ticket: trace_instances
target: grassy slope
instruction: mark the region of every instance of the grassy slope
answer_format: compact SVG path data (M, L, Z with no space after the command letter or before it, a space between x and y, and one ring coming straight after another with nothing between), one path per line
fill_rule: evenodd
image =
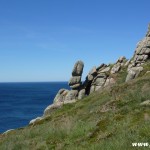
M126 73L124 68L116 77L119 83L112 87L94 93L80 101L73 104L69 104L65 105L60 109L54 112L48 117L44 120L39 122L35 125L31 125L24 128L15 130L4 136L0 135L0 149L5 150L9 149L18 150L25 149L29 150L35 149L39 150L52 149L59 149L78 150L83 149L96 150L100 149L105 150L123 150L136 149L131 146L132 142L150 142L150 110L148 106L146 107L140 106L140 102L150 99L150 73L142 76L128 83L122 83L125 79ZM150 69L149 63L145 68L145 72Z

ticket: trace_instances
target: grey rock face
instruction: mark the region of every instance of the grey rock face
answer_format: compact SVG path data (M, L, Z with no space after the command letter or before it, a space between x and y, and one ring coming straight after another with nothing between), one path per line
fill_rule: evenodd
M93 84L90 88L90 94L94 92L95 90L95 86Z
M72 76L81 76L83 71L84 65L85 64L81 61L77 61L74 66L72 73Z
M149 24L148 31L145 38L139 42L138 42L137 46L135 50L135 53L132 59L132 60L128 66L128 74L126 80L127 81L131 80L132 77L132 79L136 77L137 77L140 72L141 70L142 72L141 68L137 68L143 65L149 58L150 60L150 35L149 37L150 31L150 26Z
M98 67L96 69L98 73L102 70L106 68L107 66L107 65L103 63L104 64L102 64Z
M78 95L78 90L70 90L66 96L65 99L65 101L70 101L76 99Z
M75 76L71 77L71 78L69 82L69 86L71 86L75 84L79 84L81 81L81 76Z
M125 64L124 66L128 66L130 62L130 60L128 60Z
M52 104L47 107L44 111L44 116L47 116L48 115L54 111L62 107L63 103L64 102L58 102L53 104Z
M135 67L131 68L128 72L128 74L126 78L126 82L131 80L138 76L139 74L143 69L143 67Z
M79 100L83 98L85 95L85 89L81 89L78 94L78 98Z
M72 85L69 87L74 90L77 89L79 89L81 85L81 83L76 84Z
M123 56L121 56L117 61L116 63L112 68L110 73L113 74L114 74L120 71L120 70L123 65L124 67L127 61L125 57Z
M54 99L54 103L61 102L63 102L64 101L66 96L69 91L70 90L64 89L60 89Z
M120 64L115 64L111 70L111 74L114 74L118 72L121 68L121 64L119 63Z
M113 79L115 78L107 78L106 82L105 83L104 87L107 86L115 84L117 82Z
M106 67L106 68L100 71L101 73L105 72L109 72L110 71L110 67Z
M130 70L128 73L127 77L126 78L126 82L131 80L135 78L136 74L133 70Z

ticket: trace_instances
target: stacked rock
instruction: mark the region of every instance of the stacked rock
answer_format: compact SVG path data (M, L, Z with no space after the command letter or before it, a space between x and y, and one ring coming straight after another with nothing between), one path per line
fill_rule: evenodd
M150 25L149 23L148 31L145 38L139 42L138 43L136 48L135 53L132 59L131 60L130 64L128 66L128 74L126 78L126 81L132 80L133 79L139 75L139 74L143 69L142 65L149 59L150 59Z
M76 99L78 95L79 90L80 91L82 84L81 79L83 71L84 65L85 64L81 61L77 61L74 66L72 73L72 76L68 83L71 89L66 96L65 101L68 101Z
M72 76L68 84L69 84L70 88L74 89L78 89L81 85L81 78L83 70L84 64L82 61L77 61L74 66L72 73Z

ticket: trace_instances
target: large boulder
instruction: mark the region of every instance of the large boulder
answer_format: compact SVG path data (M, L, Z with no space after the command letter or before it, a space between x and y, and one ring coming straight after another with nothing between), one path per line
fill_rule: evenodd
M85 95L85 89L81 89L78 94L78 98L79 100L83 98Z
M69 83L69 86L73 89L74 88L78 88L81 84L81 76L73 76L72 78L71 76L71 80L70 78L68 85Z
M83 71L84 65L85 64L81 61L77 61L74 66L72 73L72 76L81 76Z
M131 80L137 77L142 70L143 72L143 67L135 67L131 68L128 72L128 74L126 78L126 82Z
M52 112L62 107L63 103L64 102L59 102L52 104L47 107L44 111L44 116L50 115Z
M117 82L113 79L115 78L110 78L112 77L108 78L107 79L104 86L107 87L105 86L109 86L115 84Z
M70 90L66 96L65 99L65 101L69 101L77 99L78 94L78 90Z
M64 101L66 96L69 91L70 90L64 89L60 89L54 99L54 103L61 102L63 102Z
M111 70L111 72L109 73L113 74L117 73L121 68L121 64L120 63L116 63L118 64L115 64Z

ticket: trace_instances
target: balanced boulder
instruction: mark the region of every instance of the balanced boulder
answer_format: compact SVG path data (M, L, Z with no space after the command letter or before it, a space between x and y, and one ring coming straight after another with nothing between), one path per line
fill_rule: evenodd
M85 64L81 61L77 61L74 66L72 73L72 76L81 76L83 71L84 65Z

